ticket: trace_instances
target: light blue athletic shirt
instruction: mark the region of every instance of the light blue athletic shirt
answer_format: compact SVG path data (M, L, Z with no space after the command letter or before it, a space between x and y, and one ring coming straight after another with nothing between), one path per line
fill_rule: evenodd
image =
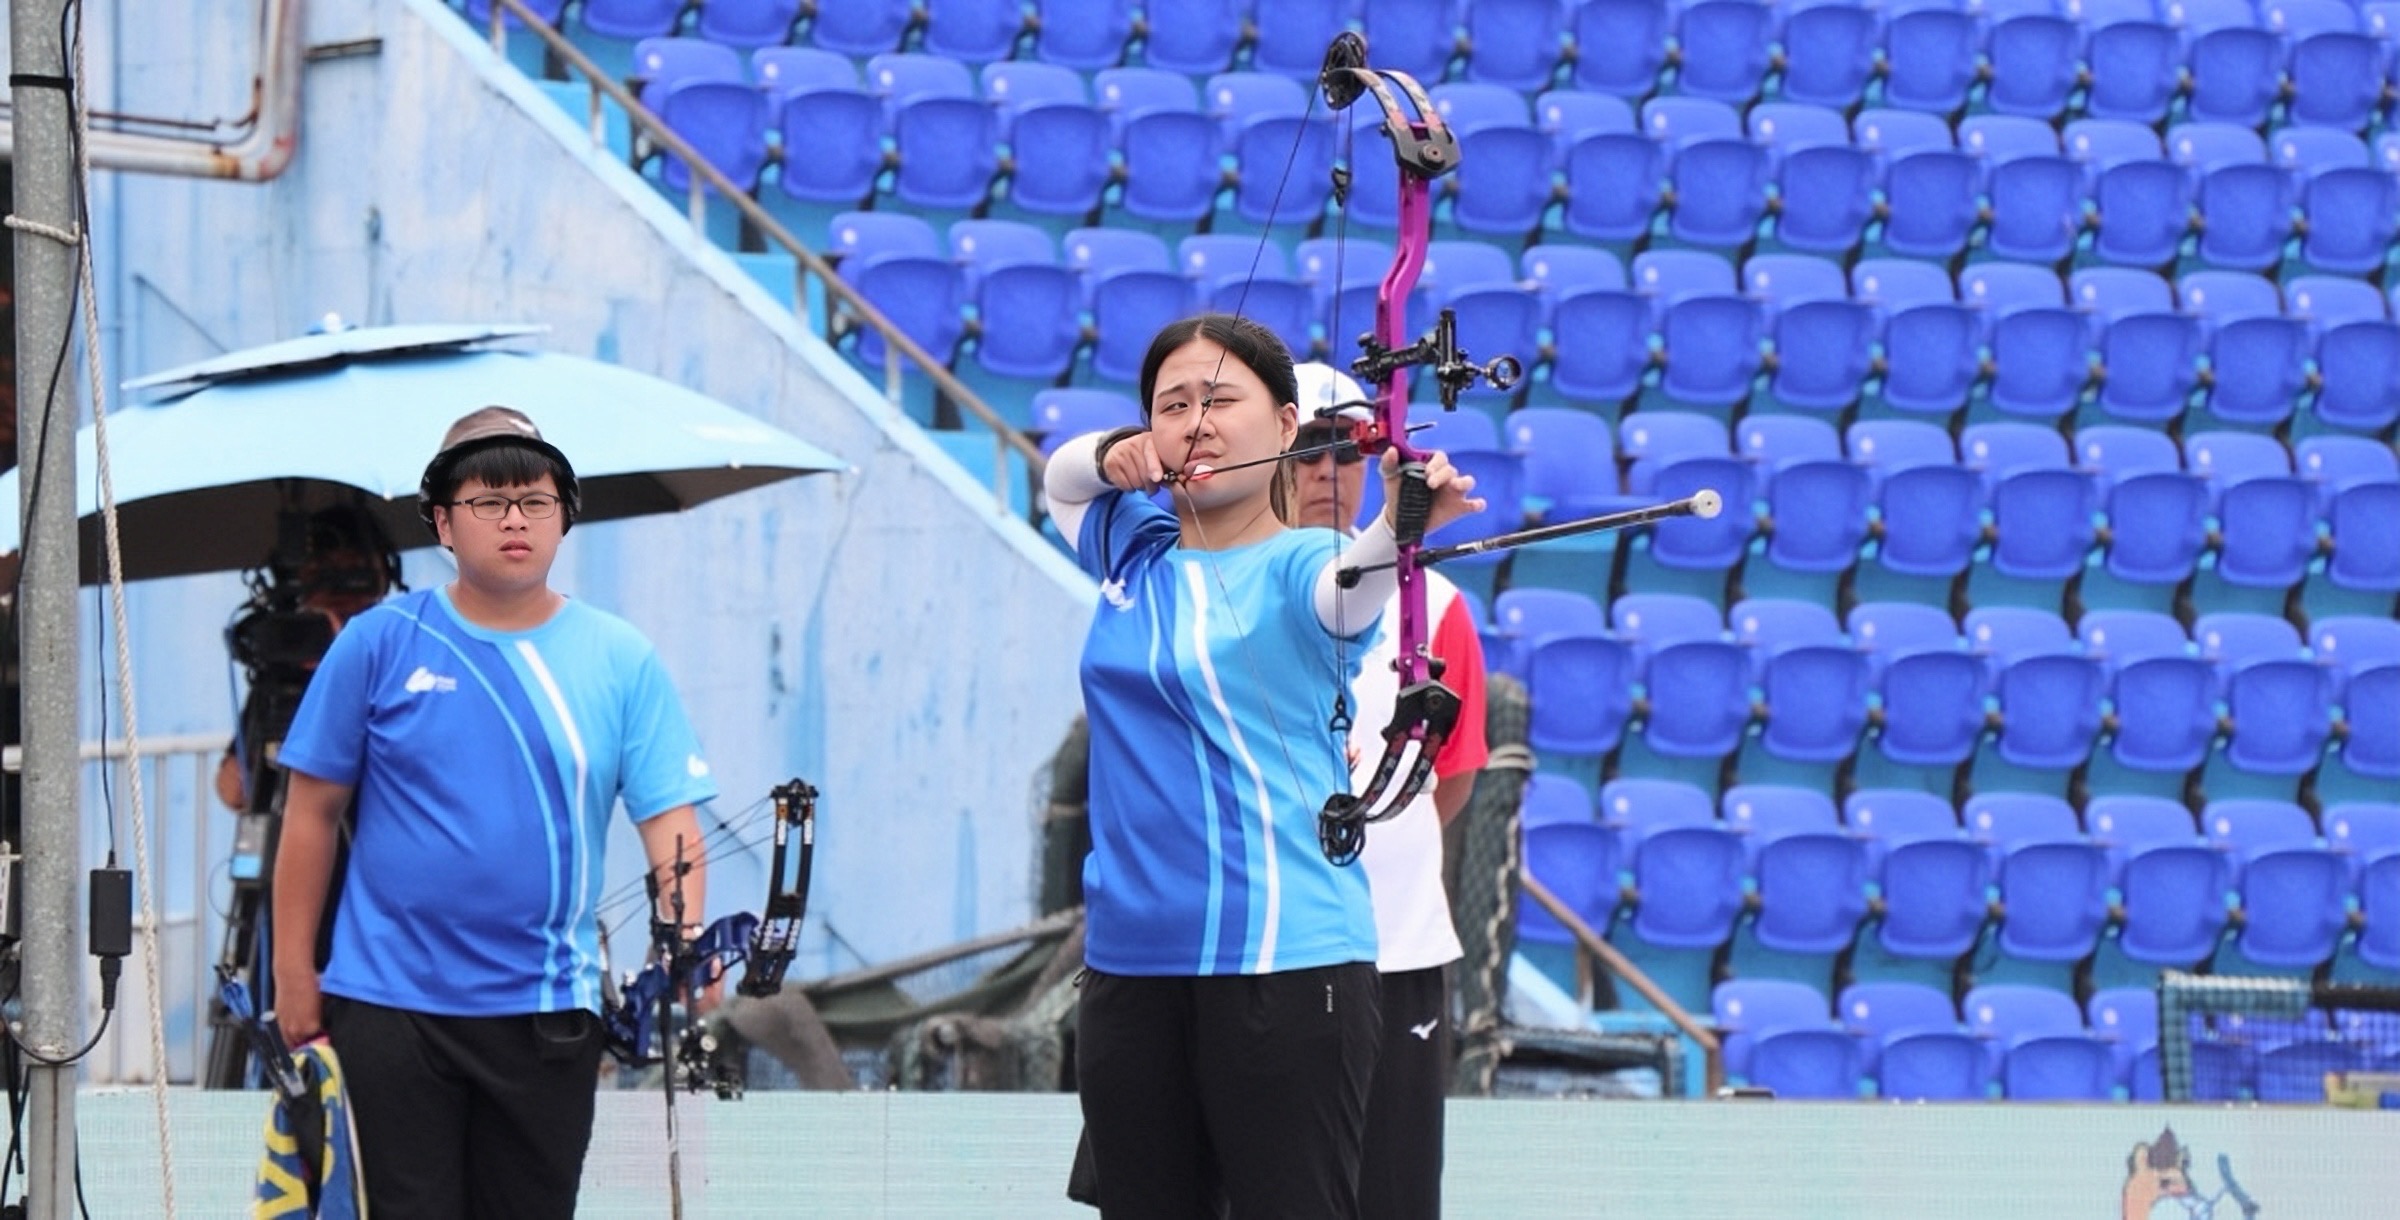
M620 796L636 822L717 793L684 710L652 646L634 627L613 615L569 599L545 625L523 632L497 632L463 621L442 589L400 597L356 618L337 636L306 691L279 760L293 770L357 789L358 816L324 989L327 993L414 1011L470 1017L600 1008L596 916L608 819Z
M1314 609L1315 580L1342 540L1328 529L1289 529L1257 544L1209 553L1180 548L1175 517L1142 496L1111 492L1092 503L1083 521L1079 561L1104 583L1080 670L1091 732L1089 809L1094 846L1084 866L1088 964L1109 973L1152 976L1258 974L1375 959L1375 932L1364 870L1328 864L1318 842L1317 815L1327 795L1348 789L1343 739L1327 726L1333 696L1355 673L1360 649L1346 647L1347 673Z

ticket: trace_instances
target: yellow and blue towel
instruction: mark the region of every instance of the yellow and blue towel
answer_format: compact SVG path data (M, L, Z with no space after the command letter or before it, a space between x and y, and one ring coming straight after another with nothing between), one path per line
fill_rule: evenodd
M329 1042L318 1040L291 1052L293 1063L306 1089L292 1098L279 1093L264 1128L265 1149L259 1165L252 1211L253 1220L306 1217L322 1220L364 1220L368 1212L355 1133L351 1124L340 1062Z

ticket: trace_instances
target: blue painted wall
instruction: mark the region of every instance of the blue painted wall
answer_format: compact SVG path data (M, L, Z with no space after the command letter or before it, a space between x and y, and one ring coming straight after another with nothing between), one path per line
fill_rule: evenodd
M810 439L851 463L847 473L793 481L674 517L577 529L553 579L564 590L628 617L654 638L696 717L725 792L714 813L735 820L786 777L805 775L824 789L818 871L803 972L891 958L1029 917L1038 771L1079 709L1073 674L1091 594L1090 584L801 327L622 164L592 153L586 133L433 0L341 0L311 5L310 46L353 45L309 64L300 154L286 175L264 186L100 173L93 198L104 351L111 381L296 334L329 312L357 324L487 320L549 324L548 349L598 357L681 382ZM258 18L254 4L152 5L93 4L89 48L97 107L193 117L241 114ZM145 734L226 732L235 706L219 634L243 591L229 576L136 585L132 600L141 726ZM711 905L719 913L756 900L756 858L721 868ZM170 915L191 910L191 860L162 859ZM412 585L446 579L445 556L429 549L408 556ZM637 875L630 833L614 849L618 877ZM225 826L206 828L204 854L222 860ZM100 727L96 694L86 698L86 736ZM106 655L87 644L87 690ZM190 825L167 835L189 857Z

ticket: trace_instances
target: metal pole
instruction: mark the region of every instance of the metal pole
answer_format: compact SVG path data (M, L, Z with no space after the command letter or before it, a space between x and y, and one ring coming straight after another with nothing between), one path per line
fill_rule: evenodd
M78 810L77 685L76 365L69 350L77 247L20 227L13 232L16 264L17 432L23 496L19 507L24 557L19 608L23 735L23 936L20 944L22 1016L11 1032L23 1046L57 1059L80 1047L82 957L77 878L82 856ZM66 43L62 42L62 0L11 0L14 218L61 232L79 232ZM77 1068L34 1064L30 1072L28 1196L30 1218L64 1220L76 1214L74 1094Z

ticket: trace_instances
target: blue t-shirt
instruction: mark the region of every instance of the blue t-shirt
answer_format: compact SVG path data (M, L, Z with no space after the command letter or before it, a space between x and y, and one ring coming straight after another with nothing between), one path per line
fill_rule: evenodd
M1150 976L1255 974L1375 960L1376 939L1364 870L1328 864L1319 845L1316 817L1326 797L1349 784L1343 738L1327 725L1333 695L1351 679L1314 608L1315 580L1342 540L1330 530L1291 529L1255 544L1211 553L1181 549L1175 518L1145 497L1113 492L1094 503L1084 518L1079 562L1104 583L1080 670L1091 735L1089 804L1094 847L1084 866L1088 963L1104 972ZM1360 650L1346 649L1352 673Z
M442 589L396 598L351 621L335 640L308 686L280 755L282 766L357 790L357 823L323 991L385 1006L446 1015L483 1016L600 1008L597 919L608 818L620 797L635 822L716 795L689 721L650 643L628 622L570 599L541 627L521 632L492 631L462 620Z

